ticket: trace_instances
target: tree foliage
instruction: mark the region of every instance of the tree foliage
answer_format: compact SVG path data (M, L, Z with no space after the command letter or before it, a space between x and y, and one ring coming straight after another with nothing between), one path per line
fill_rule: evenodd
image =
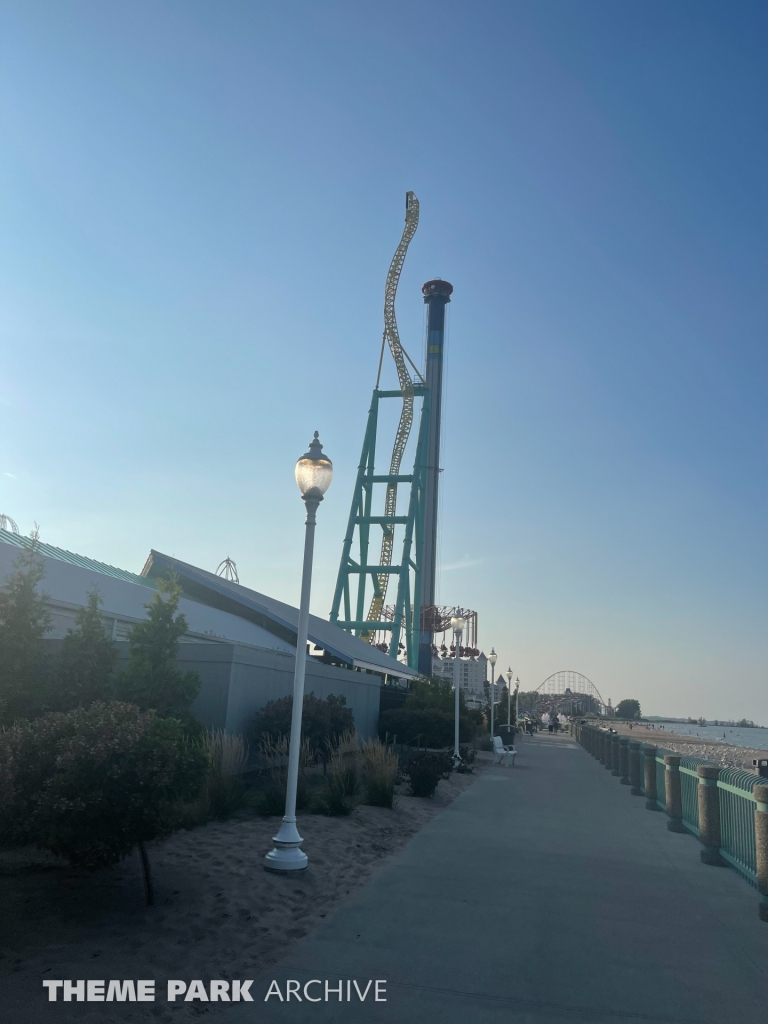
M79 707L86 707L109 696L108 688L110 677L115 667L117 652L106 630L100 612L101 600L97 591L93 590L89 593L86 606L77 611L75 628L69 630L62 642L54 692L51 696L56 709L64 711Z
M383 712L379 719L379 736L383 738L388 734L390 738L395 734L399 742L437 748L453 746L455 725L455 696L452 681L439 677L414 679L404 707ZM459 718L460 740L465 743L485 727L482 712L466 709L464 693L459 689Z
M513 727L516 723L515 710L515 694L513 689L508 700L508 696L510 693L508 686L505 684L500 692L499 700L496 703L494 709L494 732L498 734L500 727L506 726L509 712L510 722Z
M318 698L311 692L304 695L302 710L302 737L308 739L313 753L326 750L330 744L336 744L343 733L354 730L354 717L352 709L346 707L346 696L330 694L327 699ZM253 737L257 744L264 739L276 740L281 736L290 736L293 696L289 695L269 702L254 715L252 729Z
M32 722L22 720L0 734L0 838L6 843L35 844L89 869L116 864L135 847L170 833L175 825L171 802L191 798L198 793L208 771L208 761L202 749L186 740L180 723L120 702L96 702L89 708L48 714Z
M630 720L638 720L641 716L640 702L635 699L624 699L616 706L615 713L615 717Z
M398 743L435 748L453 747L455 730L455 713L430 709L413 709L405 708L386 711L380 715L378 729L380 738L392 740L395 735ZM470 712L459 715L459 726L460 742L469 742L477 731L477 725Z
M7 726L19 717L38 714L44 709L46 690L46 667L42 657L41 640L51 627L51 617L46 604L47 596L37 588L45 576L44 562L39 553L38 537L36 531L18 557L0 595L0 723Z
M130 657L127 669L119 675L115 687L115 695L118 699L135 704L142 710L154 709L160 717L175 717L189 722L189 710L200 689L200 677L196 671L183 672L176 667L179 642L188 629L184 613L177 613L181 590L177 578L172 576L170 580L157 580L157 593L145 606L148 613L147 619L133 626L129 635Z
M444 678L434 676L429 678L420 678L413 681L406 699L406 708L413 710L436 710L453 714L455 705L454 689L451 681ZM464 693L459 689L460 713L465 707Z

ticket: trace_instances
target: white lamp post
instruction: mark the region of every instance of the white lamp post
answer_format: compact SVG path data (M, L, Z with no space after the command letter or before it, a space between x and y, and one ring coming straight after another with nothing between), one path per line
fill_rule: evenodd
M322 453L322 447L316 431L308 451L296 462L295 477L306 507L305 538L301 593L297 631L294 683L285 811L278 834L272 838L276 846L265 856L265 866L270 870L283 872L304 870L309 860L300 847L303 840L296 827L296 800L301 742L301 733L309 610L316 512L332 479L333 469L331 461Z
M463 615L459 614L451 618L451 624L454 634L455 659L454 664L455 715L454 768L461 762L459 747L459 719L460 699L459 695L460 689L460 652L462 636L465 623Z
M494 708L495 686L495 665L498 657L493 647L488 657L491 668L491 680L489 692L490 700L490 730L491 740L493 743L494 729Z
M516 717L516 726L518 721L519 715L519 690L520 682L518 677L516 681L515 701Z
M509 667L506 674L508 682L508 724L507 722L508 729L511 725L511 684L514 672Z

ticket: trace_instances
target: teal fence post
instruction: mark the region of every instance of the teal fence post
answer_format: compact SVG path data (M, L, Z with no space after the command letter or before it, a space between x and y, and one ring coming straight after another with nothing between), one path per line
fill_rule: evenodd
M631 795L635 795L642 796L641 751L641 743L632 739L629 743L629 778L631 785Z
M664 755L665 771L666 810L668 816L667 829L673 832L683 833L687 832L682 822L682 800L680 774L679 768L681 755L677 754Z
M620 768L619 736L616 732L611 734L611 757L612 767L611 772L612 776L619 777L621 773Z
M759 916L761 921L768 922L768 785L759 783L754 786L752 791L755 804L754 818L755 826L755 841L757 886L762 897L759 907Z
M727 866L727 863L720 854L721 838L719 796L717 782L720 772L718 767L710 765L697 765L696 770L698 778L698 816L699 838L703 848L700 852L701 862L713 866Z
M619 765L620 783L623 785L630 785L628 756L629 752L629 738L625 736L619 736Z
M606 744L606 734L600 729L597 735L597 756L600 763L605 767L607 759Z
M656 764L657 748L654 746L643 746L644 768L644 785L646 800L646 809L653 811L662 811L657 802L658 797L657 786Z
M604 767L611 772L613 768L613 734L607 732L603 734L603 739L605 754Z

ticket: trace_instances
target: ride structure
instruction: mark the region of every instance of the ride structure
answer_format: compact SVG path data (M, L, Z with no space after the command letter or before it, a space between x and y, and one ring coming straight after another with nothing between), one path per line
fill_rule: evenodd
M440 417L445 304L449 301L453 286L443 281L428 282L422 289L428 308L427 375L422 375L400 342L395 312L397 289L407 251L418 226L419 204L414 192L406 193L406 217L403 233L390 265L385 285L384 328L377 378L372 396L330 618L333 622L374 645L382 634L388 635L387 652L394 657L403 657L409 666L428 674L431 668L433 630L425 629L421 610L434 605ZM378 471L376 454L379 437L381 402L398 399L402 404L387 473ZM385 390L380 387L385 347L389 348L398 376L399 390ZM417 409L420 404L413 470L402 474L402 465ZM378 528L382 531L378 563L367 560ZM385 605L391 577L397 577L397 591L394 605ZM380 506L378 488L384 487L383 515L374 513ZM397 548L400 561L392 561ZM368 581L373 589L368 600Z
M228 555L217 567L215 574L229 581L239 584L239 577L236 564Z
M539 710L555 710L570 713L586 713L605 714L610 703L606 704L594 683L581 673L573 670L561 670L551 675L535 689Z
M0 514L0 529L5 530L18 536L19 530L17 524L11 517L5 514Z

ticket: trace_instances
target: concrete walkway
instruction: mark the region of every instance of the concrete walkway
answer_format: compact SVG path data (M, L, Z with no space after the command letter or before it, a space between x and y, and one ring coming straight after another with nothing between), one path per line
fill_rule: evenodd
M704 866L699 862L699 844L693 837L666 832L666 815L646 811L643 803L569 737L544 734L522 742L516 768L491 767L366 887L252 985L255 1003L227 1007L226 1021L417 1024L626 1024L633 1021L697 1024L747 1024L765 1020L768 1013L768 926L757 919L757 892L731 870ZM386 979L386 1002L350 1002L262 1002L273 978L285 994L286 980L328 979L332 986L342 979L357 979L362 990L367 979Z

